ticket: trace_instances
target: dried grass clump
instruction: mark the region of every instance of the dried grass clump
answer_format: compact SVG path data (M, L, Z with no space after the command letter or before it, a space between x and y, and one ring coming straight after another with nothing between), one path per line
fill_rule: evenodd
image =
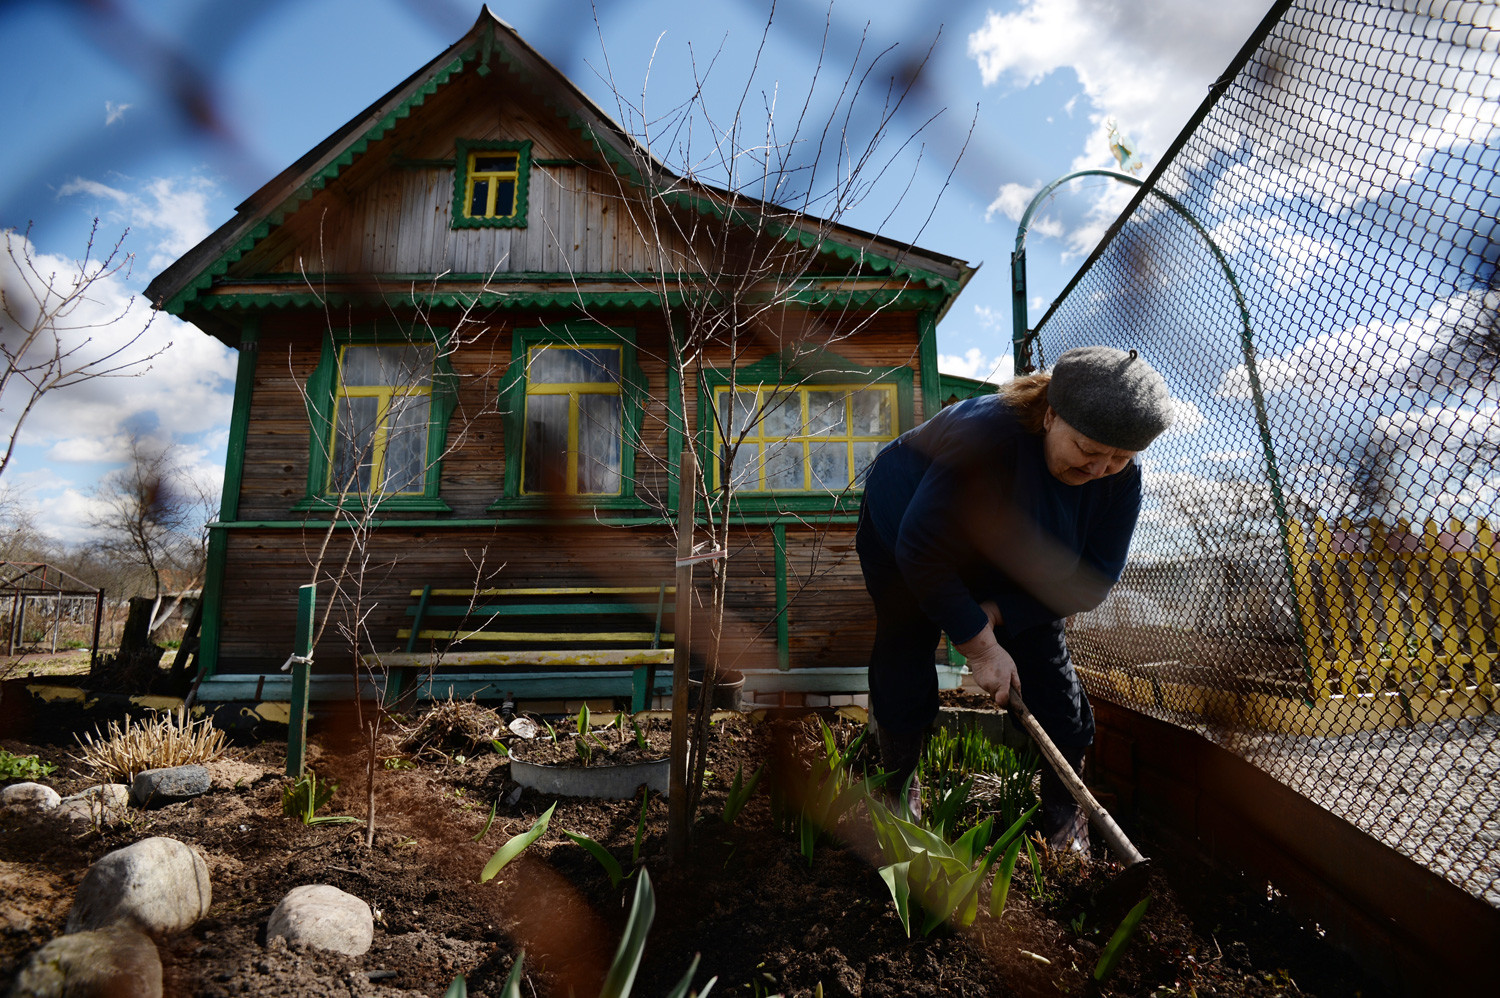
M128 783L145 770L208 762L224 755L227 735L214 727L210 717L195 721L188 718L184 709L180 708L176 712L160 711L154 719L138 722L109 722L107 733L94 732L75 737L83 753L71 757L92 768L99 774Z

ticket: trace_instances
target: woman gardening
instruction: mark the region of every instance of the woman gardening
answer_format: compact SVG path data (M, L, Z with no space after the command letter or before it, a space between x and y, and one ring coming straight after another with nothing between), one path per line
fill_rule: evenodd
M1122 572L1141 503L1141 473L1133 458L1170 425L1173 411L1165 380L1135 352L1093 345L1064 352L1049 373L1026 375L1001 386L999 393L958 402L901 436L882 451L868 472L856 543L864 578L876 610L876 634L869 667L869 689L883 765L899 786L911 779L939 705L934 650L943 631L966 658L974 679L1003 709L1013 688L1023 691L1027 706L1077 771L1094 737L1094 719L1064 640L1063 617L1098 606ZM1087 821L1060 780L1044 765L1041 787L1043 833L1052 849L1088 852Z

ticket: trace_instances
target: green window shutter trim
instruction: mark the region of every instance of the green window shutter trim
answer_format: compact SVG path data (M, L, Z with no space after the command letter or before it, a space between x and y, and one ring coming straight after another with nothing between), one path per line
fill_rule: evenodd
M847 382L867 382L871 384L894 384L897 391L897 435L911 428L915 422L914 376L909 366L864 368L831 351L821 351L789 362L780 355L772 355L734 371L733 382L738 386L769 384L793 385L826 378ZM858 512L862 490L851 487L839 492L753 492L741 490L735 492L731 512L735 516L788 513L796 514ZM718 459L714 439L713 391L731 383L727 369L705 369L699 381L699 423L695 443L698 449L700 466L709 477Z
M359 509L371 501L370 495L350 496L341 505L327 497L326 490L331 460L334 399L338 366L338 348L346 344L408 342L408 337L395 333L382 333L370 326L328 333L323 338L319 362L307 383L306 403L310 427L308 477L305 495L293 508L299 510L340 508ZM426 464L423 495L374 496L374 501L383 509L449 510L448 506L439 498L442 456L445 452L448 426L457 401L457 376L448 357L449 329L432 327L435 349L432 391L430 396Z
M579 499L601 509L643 509L643 504L635 495L635 468L637 451L642 445L642 427L648 388L647 380L637 361L635 331L632 327L603 326L591 323L573 323L545 328L516 328L512 337L512 358L496 389L504 421L505 463L503 493L488 509L495 510L555 504L555 496L524 496L521 491L522 455L526 396L525 368L529 347L550 344L577 345L618 341L622 347L622 393L621 494L617 496L584 496Z

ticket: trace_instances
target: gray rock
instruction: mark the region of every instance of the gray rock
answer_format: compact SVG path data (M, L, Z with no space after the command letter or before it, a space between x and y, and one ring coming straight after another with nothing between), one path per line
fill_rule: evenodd
M34 782L24 782L6 786L0 790L0 806L22 810L49 810L55 808L61 801L61 797L53 788Z
M267 924L267 940L282 936L289 944L298 943L351 956L359 956L368 951L373 943L373 920L371 910L367 903L330 885L303 885L290 891L273 912Z
M76 795L64 798L50 813L60 820L93 827L108 827L119 823L128 813L130 796L128 787L124 784L106 784L92 787Z
M207 912L211 901L211 886L206 862L192 847L171 838L152 837L107 854L90 867L79 886L65 929L68 933L99 928L124 919L149 932L166 933L189 927Z
M200 765L184 765L173 767L146 770L136 776L131 787L130 795L132 803L139 807L157 807L201 796L210 789L212 781L208 770Z
M162 967L156 947L150 939L132 926L120 923L99 930L59 936L38 950L17 976L10 994L12 998L159 998L163 994Z

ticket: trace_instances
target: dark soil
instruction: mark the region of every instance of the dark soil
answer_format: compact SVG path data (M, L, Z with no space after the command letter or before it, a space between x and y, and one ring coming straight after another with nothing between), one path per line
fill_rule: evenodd
M65 835L42 817L0 814L0 991L32 952L61 931L77 884L88 865L109 851L153 835L168 835L197 846L210 866L214 893L210 915L189 931L159 941L169 996L440 995L461 972L472 996L497 996L520 950L525 952L523 995L551 998L595 995L621 936L638 879L613 887L600 864L562 832L582 833L603 844L624 867L649 870L657 912L633 994L649 998L665 995L699 955L695 988L716 976L715 995L935 996L1042 995L1378 995L1348 962L1280 912L1256 885L1239 882L1158 850L1147 833L1136 840L1157 861L1147 915L1118 972L1099 988L1090 975L1118 916L1092 903L1116 869L1110 863L1042 863L1040 893L1023 851L1004 915L995 921L983 909L972 928L907 938L883 882L862 807L808 861L771 811L768 777L732 825L720 819L730 781L772 757L790 759L820 743L816 722L802 717L751 721L736 714L712 725L707 783L685 862L668 861L666 800L657 795L620 801L547 797L517 787L492 743L498 720L487 710L449 704L449 717L382 736L374 789L377 829L368 848L363 825L304 825L281 814L285 742L231 748L208 796L135 815L130 825ZM326 882L365 900L377 911L375 946L361 958L349 958L266 942L263 929L273 907L293 886ZM340 787L326 813L366 814L367 784L363 743L329 723L310 745L310 766ZM73 770L67 744L41 745L0 739L0 747L60 763L48 782L65 795L99 781ZM480 869L503 842L527 829L555 802L548 833L487 884L477 883ZM841 743L855 738L863 726L834 718Z

